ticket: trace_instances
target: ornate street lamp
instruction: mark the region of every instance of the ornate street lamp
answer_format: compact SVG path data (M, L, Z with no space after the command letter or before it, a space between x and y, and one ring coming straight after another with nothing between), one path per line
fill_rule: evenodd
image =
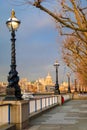
M16 56L15 41L16 41L15 36L15 30L16 32L19 27L20 23L20 22L15 16L15 11L13 10L12 9L11 16L7 21L6 24L9 30L10 32L11 30L11 66L10 64L11 69L9 73L8 80L8 85L6 89L6 95L5 100L21 100L22 99L21 96L22 98L20 86L18 85L19 79L18 72L16 70Z
M70 84L70 73L67 74L68 80L68 93L71 93Z
M54 64L54 65L56 69L56 80L55 89L54 93L56 94L60 94L59 86L58 77L58 69L60 65L57 60Z

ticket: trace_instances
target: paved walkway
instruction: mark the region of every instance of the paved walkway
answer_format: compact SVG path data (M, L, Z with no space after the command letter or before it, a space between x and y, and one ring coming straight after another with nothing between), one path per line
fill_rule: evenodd
M39 117L35 119L30 121L30 126L27 128L23 130L87 130L87 100L73 100L71 101L70 101L66 103L62 106L60 106L56 107L49 111L43 114Z

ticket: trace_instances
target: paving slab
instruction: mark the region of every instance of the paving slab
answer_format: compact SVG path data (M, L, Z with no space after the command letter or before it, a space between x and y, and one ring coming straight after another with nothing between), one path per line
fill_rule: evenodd
M26 128L22 130L87 130L87 100L72 100L68 102L67 102L63 105L62 106L58 106L52 109L47 112L46 112L37 118L34 119L30 121L30 125Z

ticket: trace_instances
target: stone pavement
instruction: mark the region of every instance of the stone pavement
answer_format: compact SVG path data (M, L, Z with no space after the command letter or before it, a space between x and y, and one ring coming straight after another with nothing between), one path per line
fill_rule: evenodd
M47 112L46 112L39 117L34 119L30 121L30 126L27 128L22 130L87 130L87 100L72 100L66 103L62 106L59 106L52 109Z

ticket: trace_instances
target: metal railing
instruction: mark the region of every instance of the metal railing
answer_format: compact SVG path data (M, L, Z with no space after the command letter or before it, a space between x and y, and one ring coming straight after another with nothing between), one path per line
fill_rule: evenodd
M42 110L46 108L48 108L53 105L56 104L58 104L58 96L53 96L49 97L44 97L36 98L32 100L29 100L29 114L35 113L36 112L40 110Z

